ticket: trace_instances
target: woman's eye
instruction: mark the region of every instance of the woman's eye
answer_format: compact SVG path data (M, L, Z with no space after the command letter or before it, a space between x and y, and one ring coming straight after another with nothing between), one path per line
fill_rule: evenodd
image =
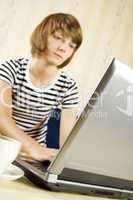
M75 47L75 45L71 44L70 43L70 48L74 49Z
M62 40L62 37L55 35L54 34L54 38L58 40Z

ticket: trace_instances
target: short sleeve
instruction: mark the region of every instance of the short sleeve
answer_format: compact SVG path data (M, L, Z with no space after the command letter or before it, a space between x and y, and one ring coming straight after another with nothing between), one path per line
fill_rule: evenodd
M77 83L73 80L69 86L66 93L65 94L62 104L62 108L71 108L78 107L79 103L79 95Z
M0 63L0 80L6 81L9 85L13 86L13 85L15 82L16 71L15 68L15 62L12 60L7 60L9 61L4 61Z

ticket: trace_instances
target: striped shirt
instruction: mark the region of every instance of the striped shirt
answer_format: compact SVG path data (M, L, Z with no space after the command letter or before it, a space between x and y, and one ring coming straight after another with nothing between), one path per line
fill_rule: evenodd
M28 134L36 140L42 145L46 143L47 128L47 124L50 116L53 110L57 108L63 109L77 107L79 99L78 94L77 85L75 81L71 78L63 71L59 70L57 75L55 79L52 84L46 87L37 87L33 85L30 79L29 72L29 67L31 60L26 58L21 58L17 59L13 59L7 60L1 63L0 68L0 80L6 81L12 88L12 117L15 121L18 127L19 127L27 134Z

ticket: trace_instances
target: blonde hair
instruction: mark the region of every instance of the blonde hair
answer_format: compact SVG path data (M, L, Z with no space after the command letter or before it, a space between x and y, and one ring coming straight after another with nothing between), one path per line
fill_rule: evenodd
M62 13L54 13L56 14L52 14L43 19L43 20L35 29L32 34L30 39L31 45L31 52L32 56L36 56L35 55L39 56L44 52L47 47L47 41L48 37L56 31L59 30L62 32L65 37L69 37L73 40L71 41L76 44L76 46L74 52L71 57L67 59L64 63L57 67L60 68L61 68L68 64L72 58L74 54L81 44L82 42L82 32L81 27L78 21L73 15Z

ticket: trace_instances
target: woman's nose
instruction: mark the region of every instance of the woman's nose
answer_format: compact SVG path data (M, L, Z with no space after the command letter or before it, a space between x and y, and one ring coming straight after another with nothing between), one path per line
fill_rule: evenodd
M65 43L60 44L59 49L60 50L64 52L66 52L68 48L68 44L64 42Z

